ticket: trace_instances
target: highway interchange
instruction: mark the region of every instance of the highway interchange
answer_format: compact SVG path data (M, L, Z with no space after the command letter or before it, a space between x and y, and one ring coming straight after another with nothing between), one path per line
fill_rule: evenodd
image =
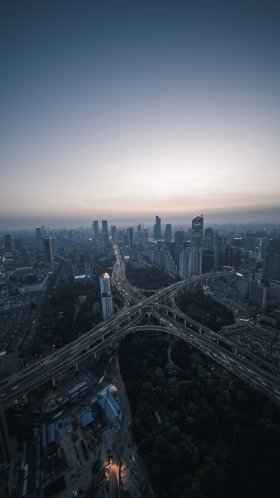
M223 272L214 272L191 277L159 290L149 297L145 297L140 290L132 286L125 277L125 264L118 246L114 246L116 257L116 261L112 277L112 284L117 288L124 298L124 307L118 312L79 338L48 356L39 360L7 377L0 382L0 390L2 405L6 407L13 403L15 399L29 393L90 356L93 356L117 342L126 335L134 331L148 331L159 330L173 335L185 341L231 372L250 385L276 400L280 401L280 371L249 352L240 347L187 316L178 309L175 302L175 294L186 287L191 289L228 274ZM148 314L158 321L158 325L141 325L141 319Z

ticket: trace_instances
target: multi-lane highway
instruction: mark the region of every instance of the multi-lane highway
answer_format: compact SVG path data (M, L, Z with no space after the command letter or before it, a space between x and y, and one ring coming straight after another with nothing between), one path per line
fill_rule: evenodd
M0 384L1 399L4 407L12 403L17 397L29 393L86 358L95 354L108 347L133 330L144 330L138 328L141 318L148 313L158 320L161 326L161 330L171 333L191 344L250 384L260 389L275 399L280 400L280 372L273 367L269 368L258 358L248 352L241 351L241 349L232 343L225 345L226 340L214 332L183 314L174 304L174 295L186 286L190 289L210 280L219 278L229 274L222 272L204 274L191 277L159 290L149 297L145 297L140 291L129 283L125 276L125 264L118 246L115 246L116 262L112 277L112 283L124 297L125 306L117 313L65 347L2 380ZM153 330L156 326L146 326L145 330ZM166 304L171 300L173 308Z

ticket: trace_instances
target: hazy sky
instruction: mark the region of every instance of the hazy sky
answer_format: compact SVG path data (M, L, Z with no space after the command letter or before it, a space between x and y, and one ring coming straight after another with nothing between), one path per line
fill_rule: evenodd
M156 214L178 220L189 219L198 212L220 220L235 219L280 220L280 3L273 1L163 1L59 1L21 1L7 3L0 13L1 76L0 81L0 229L36 223L63 224L100 218L148 221Z

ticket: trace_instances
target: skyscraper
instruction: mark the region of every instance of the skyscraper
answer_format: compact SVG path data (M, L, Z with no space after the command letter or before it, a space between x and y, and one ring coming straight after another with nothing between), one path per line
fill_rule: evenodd
M154 240L160 240L161 238L161 218L157 216L156 217L156 221L154 227Z
M102 236L107 236L109 235L108 230L108 221L106 220L102 220Z
M102 220L102 242L106 248L107 246L108 248L109 240L108 222L108 220Z
M43 239L43 244L44 256L47 263L52 263L53 261L53 242L51 237L46 237L44 238Z
M101 299L102 309L102 314L103 320L107 320L109 316L113 314L113 305L111 292L110 283L110 277L108 273L104 273L100 278Z
M142 240L142 228L141 224L137 224L136 230L137 234L137 243L140 244L141 244Z
M203 245L203 215L197 215L192 221L192 236L191 245L194 247L201 248Z
M42 231L40 227L37 227L36 230L36 243L37 249L42 249Z
M172 238L172 231L171 224L167 223L169 224L166 224L165 232L164 236L164 240L167 242L171 242Z
M111 225L111 235L113 244L115 241L116 243L117 237L117 230L115 225Z
M93 223L93 235L95 240L98 240L99 236L99 227L98 220L94 220Z
M145 248L147 247L148 243L148 230L147 226L145 226L143 227L142 238L142 243Z
M274 280L280 280L280 239L270 239L267 249L265 261L265 277L267 281Z

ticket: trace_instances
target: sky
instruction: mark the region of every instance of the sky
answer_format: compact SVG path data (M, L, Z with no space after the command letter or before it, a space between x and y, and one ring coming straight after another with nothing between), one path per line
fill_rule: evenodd
M149 222L156 214L167 220L189 221L197 212L214 221L280 221L280 57L280 3L273 1L158 1L148 0L136 1L52 1L44 2L15 0L0 8L0 54L1 58L0 103L0 230L37 226L41 224L67 226L91 223L92 219L107 219L118 224L124 221Z

